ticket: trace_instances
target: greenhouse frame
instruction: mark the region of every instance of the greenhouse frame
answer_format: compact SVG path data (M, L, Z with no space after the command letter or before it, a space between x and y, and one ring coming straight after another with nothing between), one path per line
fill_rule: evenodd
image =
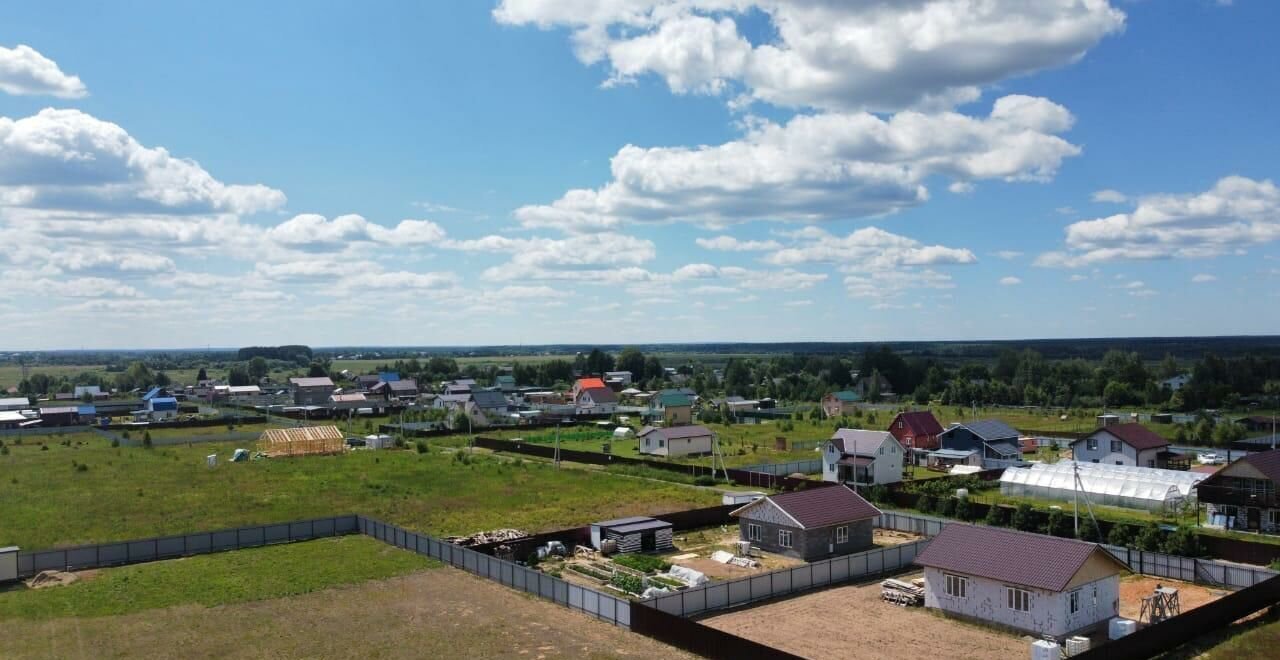
M1181 506L1184 501L1193 497L1192 488L1208 474L1132 466L1080 463L1067 460L1051 464L1037 463L1025 468L1006 468L1000 479L1001 495L1070 501L1076 493L1074 468L1078 466L1082 492L1092 504L1152 511L1171 510Z

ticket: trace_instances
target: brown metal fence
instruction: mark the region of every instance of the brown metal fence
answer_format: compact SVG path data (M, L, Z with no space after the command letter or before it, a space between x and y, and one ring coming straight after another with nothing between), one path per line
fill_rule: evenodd
M639 606L631 609L631 630L706 658L730 660L787 659L800 657L760 643L649 607Z

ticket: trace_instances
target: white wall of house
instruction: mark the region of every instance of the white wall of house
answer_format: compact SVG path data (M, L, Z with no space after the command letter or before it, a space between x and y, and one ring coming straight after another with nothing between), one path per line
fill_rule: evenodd
M1073 456L1077 461L1113 465L1124 465L1144 467L1157 467L1156 458L1161 449L1148 449L1140 452L1105 430L1101 430L1092 436L1096 441L1096 447L1090 448L1090 438L1082 439L1072 444Z
M711 453L713 442L711 435L686 438L679 438L666 441L660 443L660 433L651 433L641 438L639 453L660 456L676 457L694 454Z
M892 436L886 435L885 439L875 451L875 460L872 465L873 483L878 484L887 484L901 482L903 473L904 449ZM823 454L823 481L838 482L839 467L836 463L841 458L841 454L832 442L827 442Z
M927 607L997 625L1011 627L1038 635L1066 636L1118 615L1119 591L1119 575L1113 575L1057 593L1043 590L1019 587L1030 594L1029 610L1025 612L1009 608L1007 590L1010 585L984 578L968 576L964 599L948 595L946 591L946 574L937 568L925 568L926 589L925 603ZM1071 593L1077 591L1079 608L1075 613L1070 613Z

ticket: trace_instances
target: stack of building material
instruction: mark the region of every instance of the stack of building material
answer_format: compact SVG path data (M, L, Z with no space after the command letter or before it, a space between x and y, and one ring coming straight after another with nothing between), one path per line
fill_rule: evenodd
M923 604L925 594L924 589L908 582L894 579L887 579L881 582L883 600L905 607L910 606L918 606Z

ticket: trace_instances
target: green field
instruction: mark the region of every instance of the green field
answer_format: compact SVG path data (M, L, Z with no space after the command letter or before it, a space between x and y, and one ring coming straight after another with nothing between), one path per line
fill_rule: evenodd
M297 595L336 586L403 575L418 570L443 566L439 562L386 544L361 534L343 537L191 557L81 573L82 580L66 586L37 589L19 589L0 592L0 619L46 620L67 617L89 617L115 615L185 604L198 604L206 607Z
M11 446L9 455L0 455L0 502L5 502L0 521L0 545L16 545L31 549L134 538L359 512L425 532L447 536L507 526L536 531L583 525L595 520L708 506L720 501L714 492L615 476L596 471L562 469L531 461L512 462L478 455L467 465L443 450L420 454L413 450L348 452L343 455L224 463L213 469L205 467L206 454L231 455L234 443L206 443L193 446L111 447L105 439L82 446Z

